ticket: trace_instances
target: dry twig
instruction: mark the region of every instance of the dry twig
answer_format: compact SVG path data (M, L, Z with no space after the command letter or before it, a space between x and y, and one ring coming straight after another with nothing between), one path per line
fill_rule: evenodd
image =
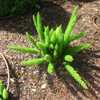
M7 70L8 77L7 82L7 91L9 88L10 78L10 74L8 62L7 62L6 58L3 53L0 53L0 55L3 59L5 63Z

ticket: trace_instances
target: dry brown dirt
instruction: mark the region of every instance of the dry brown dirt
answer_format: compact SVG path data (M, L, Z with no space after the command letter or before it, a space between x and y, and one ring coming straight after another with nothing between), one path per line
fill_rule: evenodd
M33 56L34 55L24 54L20 54L12 52L8 50L7 45L12 44L17 44L29 46L25 38L25 32L30 31L32 31L34 35L35 35L32 20L32 14L25 14L27 15L17 17L4 19L0 19L0 52L4 54L6 57L9 63L10 71L10 85L9 89L10 95L10 100L100 100L100 0L92 0L88 2L85 1L87 0L80 0L82 1L76 0L70 0L66 3L61 2L61 0L58 0L59 2L56 0L48 0L47 2L41 4L41 8L40 12L42 16L44 24L48 25L48 24L52 27L56 25L62 24L65 29L65 27L71 13L72 6L73 4L81 6L80 7L78 13L78 20L75 27L74 32L78 32L83 31L87 32L87 36L83 37L81 40L73 42L75 43L73 44L78 44L83 42L87 42L91 44L93 46L87 51L83 52L78 55L77 56L74 64L76 69L77 69L82 76L89 82L90 86L91 87L87 90L82 90L73 80L70 76L68 76L66 72L62 71L61 71L56 75L50 76L46 73L45 66L46 65L38 66L34 66L31 68L26 68L22 66L19 64L21 60L26 59L27 59ZM4 80L5 84L6 84L7 77L5 64L1 57L0 58L0 79Z

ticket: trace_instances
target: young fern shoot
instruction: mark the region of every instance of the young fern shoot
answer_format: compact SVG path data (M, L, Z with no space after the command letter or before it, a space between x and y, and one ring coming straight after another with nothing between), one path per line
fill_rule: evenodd
M47 72L50 74L54 73L57 61L61 61L62 67L63 65L65 69L69 74L79 85L85 89L89 88L88 87L86 81L82 79L82 78L74 68L72 65L72 63L74 60L74 56L79 52L90 47L90 46L91 45L86 43L75 46L72 47L70 44L72 41L80 39L83 36L87 34L85 32L81 32L78 34L71 33L74 27L77 20L77 12L78 8L76 5L73 9L71 17L67 26L64 32L61 25L59 25L56 29L52 28L50 30L49 26L43 26L42 24L42 20L39 13L35 16L34 14L33 18L34 24L36 28L36 30L38 34L36 41L34 39L30 33L28 33L26 34L27 38L32 45L33 45L32 48L17 46L9 46L9 48L13 50L18 51L25 53L29 53L38 54L39 56L39 58L35 58L27 60L21 62L22 65L26 66L30 66L34 64L41 64L45 62L46 62L48 66L47 67Z

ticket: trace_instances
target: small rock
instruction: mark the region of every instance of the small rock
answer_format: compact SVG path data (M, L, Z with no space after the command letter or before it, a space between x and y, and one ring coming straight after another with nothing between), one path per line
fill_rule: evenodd
M31 88L32 92L36 92L36 89L32 89Z
M100 52L96 52L95 54L96 56L100 56Z
M12 78L10 78L10 81L13 83L16 81Z
M43 84L41 87L41 89L45 89L47 86L47 84Z
M39 73L39 71L37 70L35 71L33 71L34 76L35 75Z

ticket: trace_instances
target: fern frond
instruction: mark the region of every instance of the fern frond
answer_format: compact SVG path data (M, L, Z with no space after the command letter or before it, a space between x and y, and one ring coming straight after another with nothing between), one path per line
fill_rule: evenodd
M50 74L54 73L55 69L54 68L54 64L50 62L49 63L47 68L47 72Z
M39 12L37 14L37 31L39 34L40 40L43 41L44 39L43 31L42 22Z
M0 81L0 96L2 96L3 92L3 90L5 87L1 79Z
M65 55L64 60L68 62L73 62L74 58L70 55Z
M57 41L59 44L63 44L63 37L62 26L61 25L57 27L56 31L56 35Z
M6 88L4 88L3 91L3 95L2 96L4 100L7 100L8 98L8 92Z
M48 50L47 52L47 45L43 42L37 42L36 44L39 49L40 50L42 55L47 54Z
M33 59L25 60L21 62L21 65L28 66L30 66L36 64L40 64L46 61L44 58L45 57L41 58L37 58Z
M71 18L69 19L71 19L76 15L77 15L78 10L78 6L74 6L72 12Z
M58 56L59 51L58 53L59 50L59 45L57 43L54 48L54 51L53 56L55 60Z
M51 35L50 40L50 42L54 45L55 45L57 37L56 36L56 32L55 29Z
M39 12L38 12L36 16L33 15L33 21L36 28L36 30L39 36L39 39L43 41L44 37L43 35L43 31L42 22Z
M67 44L69 40L70 35L76 22L77 17L75 15L72 20L71 18L71 20L68 25L67 30L65 32L64 36L64 40L65 44Z
M59 56L62 52L62 51L64 44L64 35L62 30L62 26L60 25L59 25L56 30L56 39L57 37L56 42L59 46L58 52Z
M36 28L37 31L37 19L35 15L33 15L33 21Z
M43 50L47 48L46 44L42 42L37 42L36 44L39 49Z
M51 39L53 32L54 34L54 29L52 27L49 31L49 38Z
M49 43L49 27L47 26L48 27L44 27L44 35L45 43L48 47Z
M35 53L39 53L40 51L38 49L34 48L24 47L17 45L12 45L8 46L8 48L14 51L24 53L33 53L31 54Z
M78 73L79 72L75 72L77 71L70 65L65 65L65 68L69 74L73 77L75 81L79 83L84 89L88 89L86 82L84 81Z
M26 32L26 37L30 44L31 42L32 46L32 47L36 47L36 40L34 40L33 36L30 34L32 33Z
M75 40L77 40L86 35L86 33L85 32L81 32L78 34L73 34L72 32L69 38L69 42L71 42Z
M67 47L66 53L69 54L74 55L79 52L85 49L87 49L91 47L91 45L87 43L82 43L84 44L80 44L80 45L68 48Z
M76 23L77 17L76 13L77 13L78 6L76 6L73 10L70 20L65 31L64 38L65 46L68 42L68 40L71 33Z

